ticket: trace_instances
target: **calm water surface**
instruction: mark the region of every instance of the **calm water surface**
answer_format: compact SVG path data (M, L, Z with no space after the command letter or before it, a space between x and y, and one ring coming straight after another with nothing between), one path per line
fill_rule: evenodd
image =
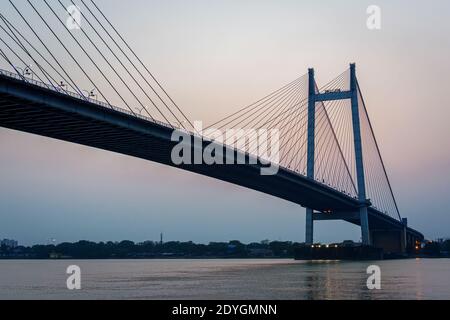
M450 299L450 259L419 259L415 260L365 262L300 262L289 260L115 260L67 261L0 261L0 299L241 299ZM82 291L69 291L66 286L66 268L70 265L79 265L82 271ZM368 291L366 284L367 279L366 268L372 264L380 265L382 272L382 291Z

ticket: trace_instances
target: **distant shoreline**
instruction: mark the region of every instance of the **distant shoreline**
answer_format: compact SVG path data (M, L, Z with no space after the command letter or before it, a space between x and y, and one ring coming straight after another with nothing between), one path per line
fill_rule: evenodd
M128 257L120 258L116 257L106 258L75 258L71 257L57 258L31 258L9 257L0 257L0 261L69 261L73 260L82 261L109 261L116 260L114 261L127 260L131 261L133 260L137 261L150 260L164 260L168 261L173 260L295 260L294 257L217 257L201 256L199 257L174 257L136 258ZM407 260L416 259L450 259L450 256L432 256L422 255L413 257L403 258Z
M208 244L198 244L191 242L179 242L175 241L167 242L158 242L148 241L140 243L125 240L120 242L102 242L98 243L87 241L81 241L74 243L67 243L43 245L36 245L29 247L18 246L10 247L2 246L0 250L0 259L5 260L9 259L32 260L65 260L74 259L93 260L128 259L138 260L143 259L250 259L264 258L269 259L293 258L295 248L301 244L288 241L263 241L259 243L244 244L237 240L226 242L211 242Z
M237 240L226 242L211 242L207 244L197 244L193 242L180 242L176 241L166 242L159 242L149 241L138 243L126 240L119 242L103 242L79 241L75 243L66 243L43 245L35 245L30 247L18 246L16 241L10 240L4 242L14 244L10 246L4 244L0 245L0 260L176 260L192 260L245 259L294 259L299 248L304 248L306 244L289 241L272 241L266 240L256 243L244 244ZM450 240L443 242L429 242L411 256L415 257L438 258L448 258L450 250ZM345 241L344 243L327 245L315 244L315 248L325 248L342 246L346 247L359 245L351 241Z
M0 261L61 261L67 261L74 260L89 261L102 260L106 261L110 260L114 260L118 261L123 260L137 260L135 261L144 260L294 260L294 257L266 257L268 258L260 257L245 258L231 257L184 257L170 258L166 258L160 257L162 258L62 258L58 259L50 258L0 258Z

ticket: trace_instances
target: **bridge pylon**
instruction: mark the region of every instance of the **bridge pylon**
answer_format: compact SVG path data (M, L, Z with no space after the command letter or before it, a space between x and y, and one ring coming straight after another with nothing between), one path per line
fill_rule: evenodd
M308 84L309 87L308 92L308 117L307 140L307 178L314 180L315 178L315 136L316 104L315 100L316 92L316 85L315 80L314 69L310 68L308 73L309 77ZM314 222L313 213L313 209L307 207L306 212L306 221L305 244L308 245L312 245L314 240L313 241Z
M356 64L350 64L350 90L330 93L321 93L317 91L315 79L314 69L309 69L308 115L307 154L307 177L315 181L315 147L316 107L316 103L320 102L351 99L353 134L357 182L358 199L360 203L359 212L359 216L361 228L361 238L364 245L371 245L368 215L368 209L370 202L367 198L363 154L363 150L361 134L361 125L359 107L359 96L357 79L356 74ZM314 210L310 208L306 208L306 221L305 244L312 245L314 240Z
M365 245L371 245L368 216L368 202L366 194L366 187L364 166L363 157L363 150L361 134L361 127L359 109L359 101L358 86L356 74L356 66L354 63L350 65L350 86L351 98L352 116L354 140L355 156L357 180L358 192L358 198L360 202L360 215L361 231L362 243Z

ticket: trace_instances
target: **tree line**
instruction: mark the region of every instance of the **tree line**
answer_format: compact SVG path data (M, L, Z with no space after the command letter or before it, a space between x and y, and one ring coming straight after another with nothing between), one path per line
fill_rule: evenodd
M259 243L244 244L237 240L228 242L212 242L208 244L197 244L191 241L187 242L172 241L163 243L151 241L137 243L126 240L118 242L102 242L80 241L73 243L66 242L56 245L36 245L28 247L20 246L15 248L11 248L4 245L0 246L0 258L6 259L11 258L42 259L56 258L69 259L128 259L151 258L259 258L263 257L272 258L293 258L295 248L304 244L287 241L270 241L266 240ZM421 251L422 255L435 257L444 256L449 256L450 248L450 240L436 242L428 242Z
M36 245L29 247L8 248L3 245L0 249L0 257L7 257L14 256L18 257L42 259L53 258L94 259L105 259L144 258L179 257L190 258L203 257L236 258L259 257L277 257L286 258L294 256L294 248L299 245L298 243L277 241L263 241L259 243L244 244L239 241L221 242L212 242L208 244L198 244L191 242L181 242L175 241L162 243L151 241L136 243L132 241L125 240L120 242L101 242L81 241L74 243L63 243L56 245Z

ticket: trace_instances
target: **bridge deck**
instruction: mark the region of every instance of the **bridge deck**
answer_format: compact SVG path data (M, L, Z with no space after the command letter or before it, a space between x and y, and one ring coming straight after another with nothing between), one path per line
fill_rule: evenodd
M329 187L281 167L277 175L271 176L260 176L261 165L193 165L175 166L171 160L171 152L175 143L170 140L174 129L164 124L137 117L118 109L114 110L106 106L61 93L0 74L0 126L7 128L119 153L152 161L221 180L258 191L320 211L353 212L357 210L359 205L357 200ZM369 212L369 222L372 227L378 229L402 229L403 225L398 221L370 207ZM408 228L408 232L417 237L424 238L418 231ZM359 219L346 219L352 223L359 224ZM203 146L208 144L204 141Z

